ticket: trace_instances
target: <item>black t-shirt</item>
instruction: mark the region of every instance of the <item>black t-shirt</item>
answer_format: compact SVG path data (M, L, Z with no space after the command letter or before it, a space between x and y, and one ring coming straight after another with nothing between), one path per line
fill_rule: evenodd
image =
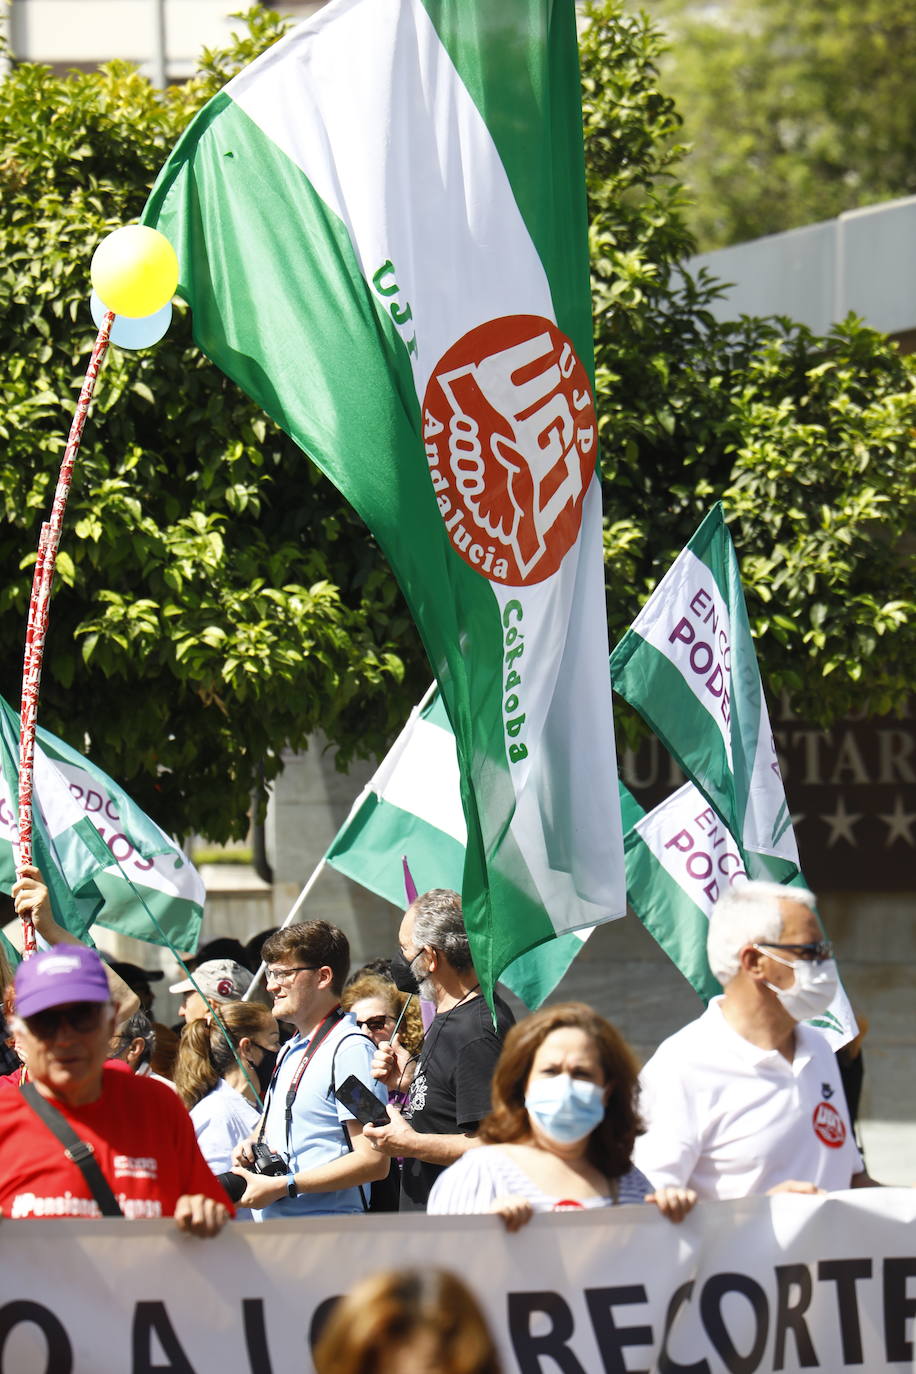
M404 1114L414 1129L422 1134L455 1134L473 1131L490 1110L490 1088L493 1071L501 1050L503 1037L514 1021L514 1015L498 994L494 995L498 1029L494 1030L491 1012L483 996L479 994L435 1017L427 1032ZM444 1167L414 1159L404 1159L402 1172L400 1210L425 1210L429 1192Z

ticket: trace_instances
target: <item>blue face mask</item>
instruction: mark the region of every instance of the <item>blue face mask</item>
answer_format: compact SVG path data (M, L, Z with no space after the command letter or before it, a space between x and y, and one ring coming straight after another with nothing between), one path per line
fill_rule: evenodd
M529 1086L524 1103L529 1114L548 1137L560 1144L573 1144L587 1137L602 1120L605 1112L604 1089L593 1082L575 1079L566 1073L536 1080Z

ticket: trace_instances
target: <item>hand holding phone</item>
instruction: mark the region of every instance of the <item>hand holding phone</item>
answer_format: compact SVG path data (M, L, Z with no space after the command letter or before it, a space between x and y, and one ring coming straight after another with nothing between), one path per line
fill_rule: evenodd
M339 1085L335 1088L335 1094L338 1099L362 1125L384 1126L390 1124L390 1118L383 1104L365 1085L356 1075L351 1074Z

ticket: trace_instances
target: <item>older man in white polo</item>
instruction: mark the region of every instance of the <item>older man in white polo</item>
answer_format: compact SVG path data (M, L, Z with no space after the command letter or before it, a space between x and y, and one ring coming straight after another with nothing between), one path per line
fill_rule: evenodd
M718 901L711 915L707 948L710 967L725 989L699 1018L663 1042L641 1072L641 1110L647 1122L647 1133L637 1140L633 1161L656 1186L690 1186L701 1199L727 1199L778 1191L820 1192L873 1185L854 1141L836 1060L823 1034L803 1023L826 1010L837 993L837 977L830 944L824 938L811 892L772 883L752 882L733 888Z

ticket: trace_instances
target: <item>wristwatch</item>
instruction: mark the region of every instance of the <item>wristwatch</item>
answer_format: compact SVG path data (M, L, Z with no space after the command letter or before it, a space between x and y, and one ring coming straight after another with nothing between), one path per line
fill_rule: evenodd
M289 1198L294 1198L298 1196L296 1178L294 1174L290 1174L286 1181L286 1193Z

